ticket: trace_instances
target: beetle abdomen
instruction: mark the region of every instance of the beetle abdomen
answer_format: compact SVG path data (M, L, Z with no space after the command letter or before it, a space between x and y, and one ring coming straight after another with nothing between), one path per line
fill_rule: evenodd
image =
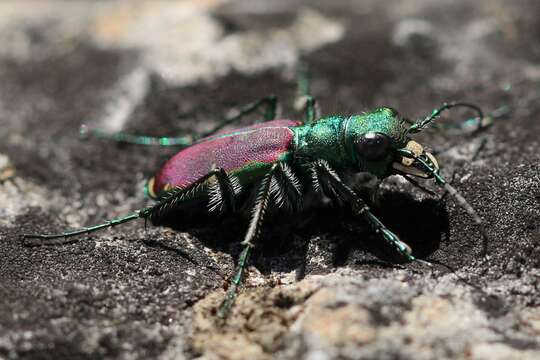
M252 182L273 163L286 157L291 147L294 135L290 127L300 125L300 122L285 120L276 120L239 129L224 131L203 139L191 146L182 150L166 162L155 176L147 184L148 194L154 198L159 197L163 192L172 188L188 186L215 168L222 168L228 173L235 174L243 184Z

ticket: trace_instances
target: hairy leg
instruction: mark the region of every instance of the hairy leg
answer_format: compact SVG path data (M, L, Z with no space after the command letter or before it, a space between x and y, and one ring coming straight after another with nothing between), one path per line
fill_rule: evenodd
M389 230L371 211L369 207L362 198L359 197L350 187L345 184L339 176L330 166L325 160L320 160L312 163L312 170L314 186L323 189L330 189L342 199L350 204L354 214L364 218L375 232L384 240L394 248L398 253L409 261L413 261L417 260L412 254L412 250L407 244L400 240L398 236Z

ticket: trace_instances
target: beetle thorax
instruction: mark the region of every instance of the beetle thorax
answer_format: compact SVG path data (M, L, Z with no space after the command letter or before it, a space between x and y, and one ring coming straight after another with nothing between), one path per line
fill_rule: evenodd
M294 155L296 159L314 160L319 159L328 161L334 167L338 169L347 168L354 165L354 159L349 156L346 148L344 127L346 118L336 116L319 119L316 123L308 124L294 128L295 134L295 143Z

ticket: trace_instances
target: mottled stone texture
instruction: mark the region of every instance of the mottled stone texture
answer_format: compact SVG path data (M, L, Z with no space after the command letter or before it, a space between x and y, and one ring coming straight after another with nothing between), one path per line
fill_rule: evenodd
M241 1L13 1L0 3L0 316L0 359L467 359L540 359L540 149L540 4L536 1L333 1L249 0ZM159 227L134 223L87 236L70 245L27 248L20 243L21 232L46 232L92 224L145 205L141 186L175 150L121 146L95 140L81 141L76 134L81 123L102 128L155 135L203 132L232 107L272 93L284 100L283 116L293 119L294 67L302 54L311 67L314 89L324 113L357 113L383 105L395 107L412 119L423 117L444 101L466 100L491 110L507 104L513 111L479 136L446 136L433 132L420 135L419 142L441 151L439 158L444 173L487 222L489 257L483 258L480 234L469 217L452 202L423 194L395 177L385 181L377 214L421 256L435 263L431 268L421 264L403 264L366 226L343 210L321 205L294 216L276 214L266 225L242 293L227 323L219 324L214 314L240 250L239 242L246 227L246 218L225 218L218 221L174 219ZM457 111L445 117L455 119L466 115Z

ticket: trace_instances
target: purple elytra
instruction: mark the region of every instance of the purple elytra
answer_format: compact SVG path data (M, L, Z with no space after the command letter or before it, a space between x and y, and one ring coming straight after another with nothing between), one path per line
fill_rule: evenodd
M303 124L299 121L287 120L275 120L237 129L229 130L222 130L198 141L193 145L182 150L167 161L154 177L150 179L147 186L149 196L153 198L159 197L163 192L178 187L186 187L205 175L215 167L222 168L228 173L235 173L242 181L249 177L249 169L254 170L272 164L285 155L290 150L294 135L291 128Z

